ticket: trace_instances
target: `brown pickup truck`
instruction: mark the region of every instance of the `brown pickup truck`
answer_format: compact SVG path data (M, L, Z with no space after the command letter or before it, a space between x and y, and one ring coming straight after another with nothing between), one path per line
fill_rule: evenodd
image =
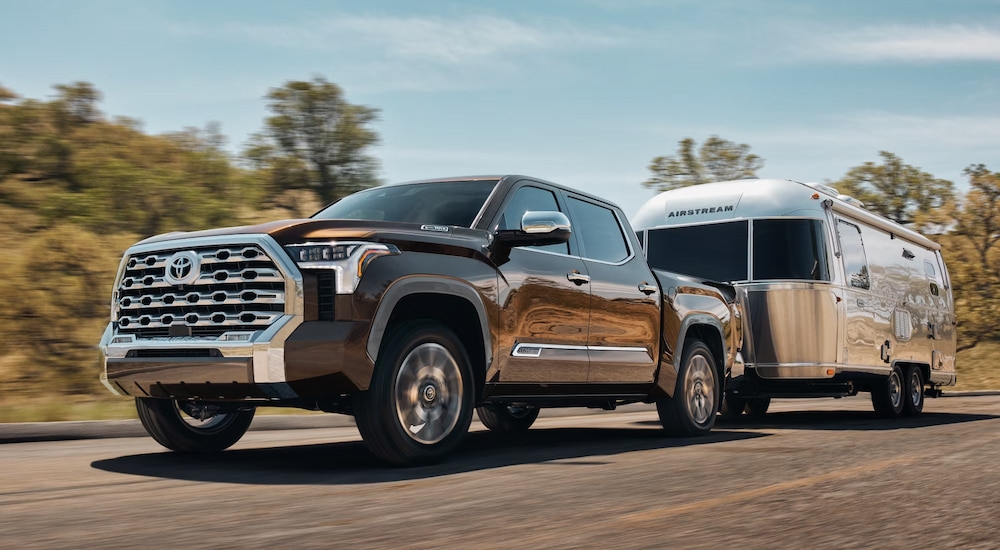
M180 452L213 452L230 447L246 432L257 406L285 406L353 415L363 438L377 458L405 465L438 460L455 448L469 428L474 409L489 430L527 430L543 407L583 406L611 409L632 402L656 403L665 431L680 436L704 435L713 426L726 379L741 344L741 324L732 289L648 268L640 242L619 208L607 201L539 179L519 176L444 179L377 187L347 196L308 219L152 237L131 247L123 258L113 290L112 318L100 343L104 364L102 380L113 393L135 397L140 419L151 436L162 445Z

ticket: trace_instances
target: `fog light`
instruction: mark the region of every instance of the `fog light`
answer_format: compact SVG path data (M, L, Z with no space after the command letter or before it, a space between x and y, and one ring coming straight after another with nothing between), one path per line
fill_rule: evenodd
M227 332L218 337L218 341L241 342L246 342L251 340L253 332Z

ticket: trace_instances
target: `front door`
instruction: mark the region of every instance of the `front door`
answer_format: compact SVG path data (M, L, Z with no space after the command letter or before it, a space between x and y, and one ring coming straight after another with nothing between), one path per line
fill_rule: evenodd
M499 346L496 369L489 373L490 381L502 383L586 383L589 365L587 347L590 312L590 289L589 276L583 261L577 256L571 256L569 242L557 245L515 248L510 251L509 259L499 267L500 281ZM518 229L525 211L562 211L554 192L532 182L524 182L513 190L498 225L498 229Z

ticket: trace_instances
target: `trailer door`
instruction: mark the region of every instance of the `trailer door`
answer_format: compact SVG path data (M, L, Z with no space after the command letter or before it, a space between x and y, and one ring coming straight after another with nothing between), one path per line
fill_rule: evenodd
M841 259L844 272L845 332L842 361L845 365L862 366L875 366L883 364L880 347L881 341L875 318L875 297L871 292L871 276L861 232L859 226L841 219L837 219L837 230L841 251Z

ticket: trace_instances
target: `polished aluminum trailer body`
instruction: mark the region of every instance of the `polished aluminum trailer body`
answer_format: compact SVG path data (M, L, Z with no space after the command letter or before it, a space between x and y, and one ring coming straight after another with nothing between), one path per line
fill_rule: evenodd
M872 389L898 365L904 373L918 368L930 395L955 382L956 322L952 290L939 245L918 233L868 211L829 187L786 180L742 180L699 185L665 192L648 201L637 213L633 224L644 246L650 266L734 285L743 311L743 381L753 382L741 385L739 368L734 369L735 385L748 395L775 396L843 395Z

